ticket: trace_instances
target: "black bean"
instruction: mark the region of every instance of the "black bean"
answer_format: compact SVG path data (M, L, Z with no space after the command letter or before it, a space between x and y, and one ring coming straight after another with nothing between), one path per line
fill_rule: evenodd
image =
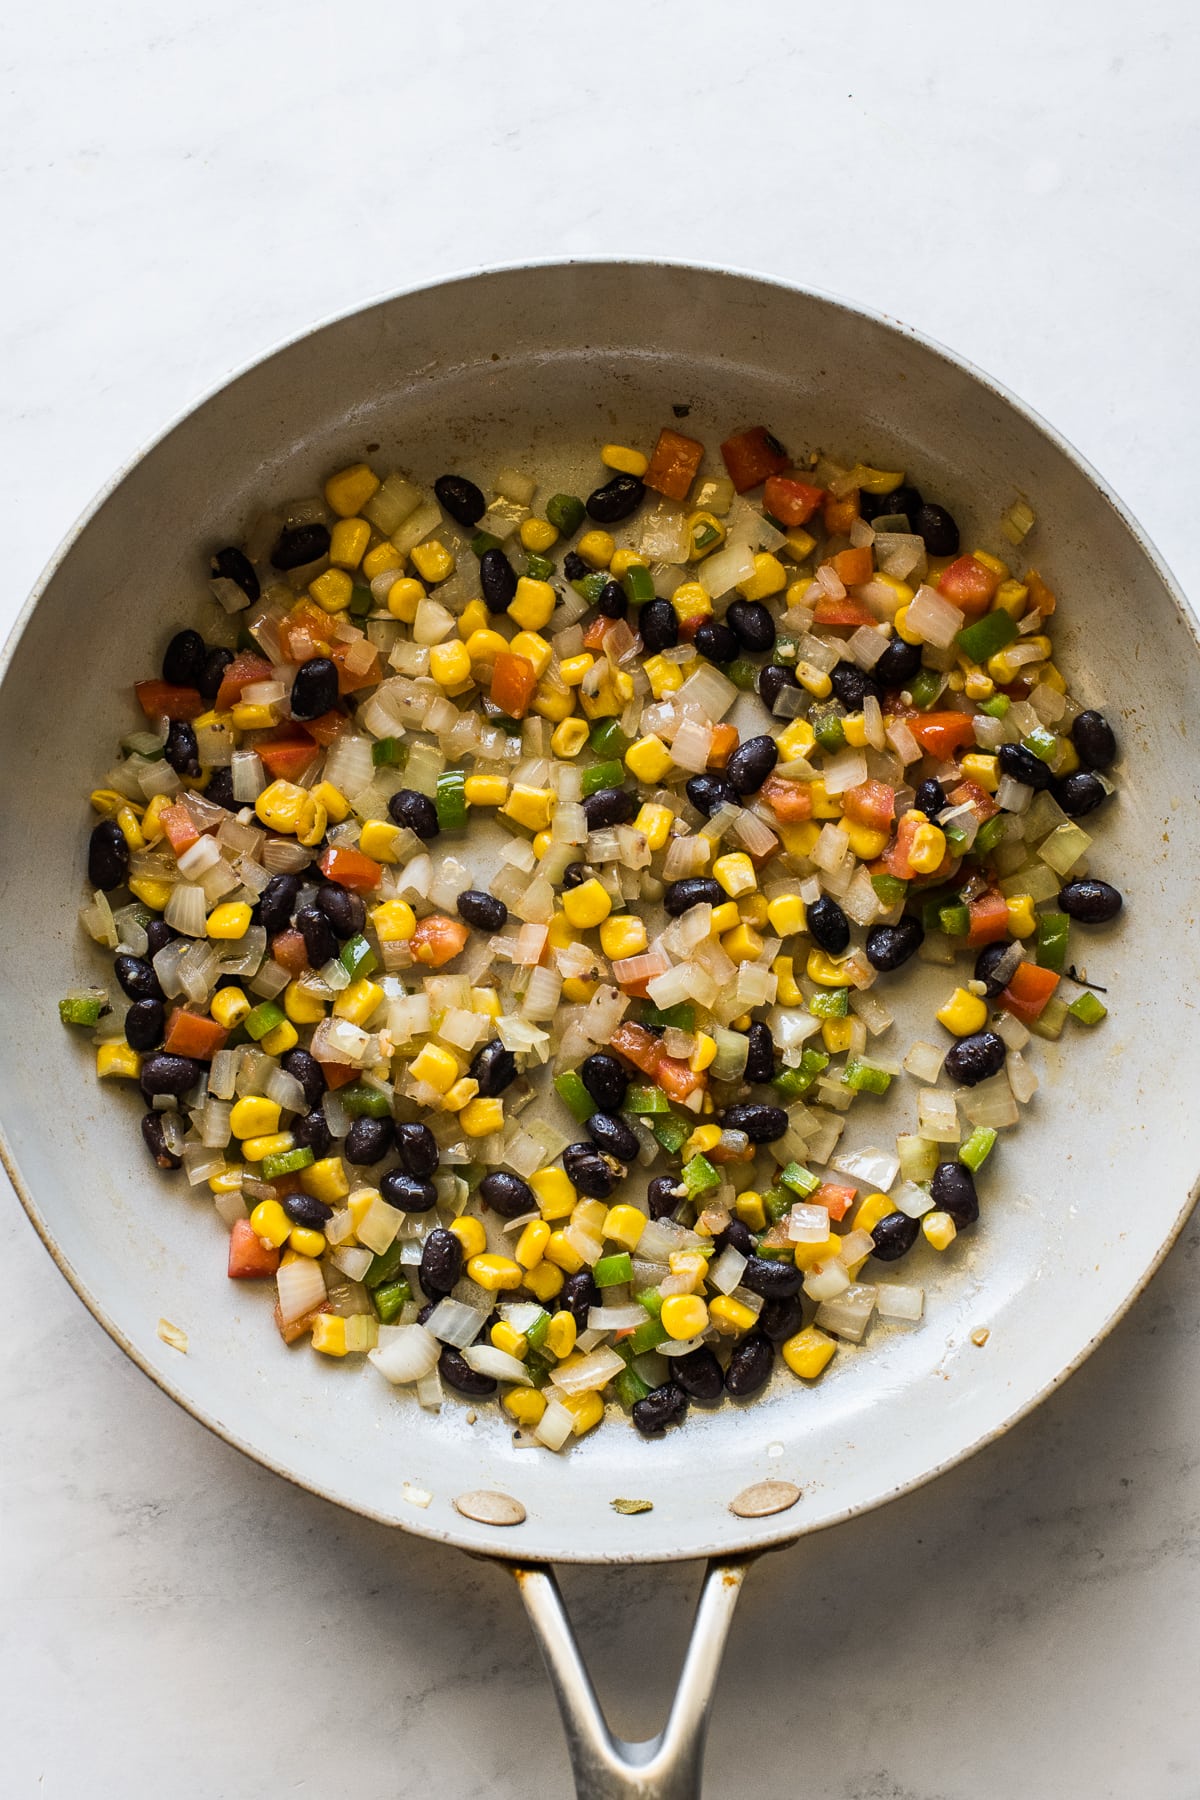
M563 873L561 885L564 890L572 889L581 885L590 878L588 868L583 864L576 861L567 866Z
M262 893L258 902L260 920L264 929L271 935L286 930L290 925L301 885L299 876L292 873L281 873L273 876Z
M599 789L581 801L589 832L631 821L637 809L637 797L633 791L625 788L608 787Z
M609 1113L617 1113L624 1101L628 1086L628 1077L620 1062L608 1052L597 1052L586 1057L579 1067L579 1075L588 1093L600 1108Z
M315 1197L301 1192L284 1195L281 1203L286 1216L294 1223L308 1229L322 1230L333 1216L333 1208Z
M974 979L984 984L987 998L995 998L1006 985L1006 980L996 981L993 972L998 964L1007 957L1012 946L1008 941L987 944L980 950L975 963L973 974Z
M232 581L240 588L250 602L258 600L261 591L259 579L253 565L243 551L235 546L228 546L214 553L211 559L210 570L212 578Z
M845 913L836 900L827 895L823 895L806 909L806 923L809 933L818 947L831 956L841 955L848 947L850 942L850 925Z
M788 1128L787 1114L781 1107L759 1102L747 1102L726 1107L722 1119L723 1129L744 1131L752 1144L764 1144L773 1142L784 1136Z
M330 530L321 522L312 522L283 528L271 553L270 560L275 569L286 571L306 566L328 554L331 542Z
M446 474L437 478L434 483L434 492L440 504L456 522L465 527L474 526L483 516L487 509L485 496L476 484L461 475Z
M729 756L725 771L728 782L739 797L749 796L759 790L778 762L778 749L774 738L765 734L743 740Z
M187 687L196 687L202 673L206 652L204 641L199 632L192 629L185 629L175 634L170 641L164 654L162 665L162 679L169 684Z
M631 1411L632 1420L637 1430L644 1436L660 1436L668 1426L682 1423L688 1410L688 1396L680 1385L672 1380L662 1384L634 1404Z
M1003 1040L993 1032L985 1030L957 1039L947 1052L944 1061L944 1068L950 1079L966 1086L973 1087L998 1073L1004 1066L1008 1049Z
M930 1187L930 1193L937 1209L947 1213L959 1228L971 1225L978 1219L980 1211L974 1177L971 1170L965 1165L956 1161L943 1161L936 1166Z
M145 927L148 943L147 954L151 959L176 938L176 933L162 919L152 919Z
M444 1345L439 1357L438 1368L444 1382L458 1392L471 1397L487 1397L498 1391L495 1378L473 1371L459 1350L449 1345Z
M181 1157L168 1150L165 1139L163 1114L152 1109L143 1116L141 1123L142 1136L146 1146L158 1167L165 1169L175 1169L181 1166Z
M204 790L204 797L211 803L231 811L236 809L240 803L236 801L233 793L232 770L228 767L219 767L211 771L210 778Z
M151 961L131 954L119 954L114 960L114 973L122 989L131 1000L155 999L160 1000L165 998Z
M922 497L918 489L909 484L903 484L889 493L881 495L873 494L864 489L860 490L859 501L861 517L868 523L880 517L890 517L900 515L907 517L911 527L915 515L922 504Z
M568 1177L580 1193L589 1198L605 1199L613 1192L621 1177L616 1166L590 1142L577 1142L566 1147L562 1154L563 1166Z
M764 1083L773 1079L775 1072L775 1045L770 1028L763 1021L753 1021L748 1029L749 1049L744 1074L745 1080L750 1083Z
M878 700L880 696L880 686L873 674L869 674L857 665L848 661L840 661L829 674L834 696L848 712L857 713L862 711L865 697L870 694Z
M714 907L721 904L725 896L719 884L714 878L698 876L684 878L667 884L664 889L663 902L665 910L670 917L680 917L696 905L707 904Z
M296 923L304 938L309 965L317 971L337 955L337 942L329 922L316 906L303 908L296 913Z
M1104 804L1110 795L1100 777L1089 770L1081 769L1055 781L1051 790L1057 803L1071 817L1081 817L1091 813Z
M302 1048L294 1048L283 1057L281 1067L301 1085L308 1108L318 1107L326 1088L326 1078L319 1062L309 1051Z
M917 508L915 517L910 516L910 523L914 533L924 539L927 552L934 556L952 556L958 553L960 542L959 528L954 518L944 507L932 502L925 502Z
M924 929L920 918L913 915L906 915L894 924L875 924L867 933L865 947L867 958L873 967L882 972L889 972L899 968L916 954L924 939Z
M719 1251L731 1246L747 1258L753 1255L755 1250L755 1240L748 1226L741 1219L732 1219L716 1240Z
M798 1293L802 1285L803 1273L793 1263L751 1255L742 1274L742 1285L767 1300L789 1298Z
M680 1185L674 1175L659 1175L650 1180L647 1190L647 1200L650 1218L655 1219L672 1217L678 1208L684 1195L677 1191Z
M689 1354L671 1359L672 1376L677 1383L691 1399L706 1402L720 1399L724 1389L724 1372L713 1351L705 1344Z
M736 797L730 784L721 775L704 773L692 776L686 781L685 790L688 800L704 817L709 817L724 804L736 804Z
M736 1344L731 1354L725 1375L725 1385L728 1393L736 1398L747 1398L756 1393L765 1385L771 1374L774 1362L774 1346L766 1336L754 1329Z
M197 686L202 698L210 704L214 702L223 680L226 669L234 662L234 653L226 647L218 646L210 650L207 654Z
M485 1043L477 1052L471 1062L468 1071L468 1078L476 1082L479 1095L485 1098L497 1097L505 1091L517 1077L518 1070L515 1057L497 1037Z
M163 755L168 764L177 774L194 780L199 778L201 773L196 732L191 724L184 720L172 720L169 724Z
M597 609L602 616L614 619L621 619L626 616L628 609L628 598L620 583L615 580L609 580L601 591L597 604Z
M309 1148L317 1161L330 1153L332 1146L332 1135L323 1108L317 1103L310 1110L294 1119L290 1128L298 1148Z
M644 483L638 478L627 474L619 474L591 493L585 503L588 516L602 524L611 524L629 517L640 505L645 493Z
M575 551L569 551L564 558L563 565L563 573L566 579L573 582L586 578L592 571L589 564Z
M430 1211L437 1203L437 1191L432 1181L422 1179L399 1168L392 1168L385 1172L379 1183L381 1196L390 1205L405 1212L422 1213Z
M335 883L330 883L319 890L316 899L316 905L329 923L338 939L347 940L362 933L366 922L366 908L361 896Z
M419 1283L423 1292L430 1297L444 1297L450 1293L461 1275L463 1260L462 1247L458 1238L452 1231L439 1226L433 1229L424 1241L418 1272Z
M146 998L137 1001L130 1007L125 1020L125 1037L131 1048L139 1052L146 1052L161 1044L165 1030L165 1007L161 1000Z
M1065 885L1059 892L1059 906L1072 919L1082 923L1094 924L1107 922L1116 917L1123 907L1123 897L1116 887L1104 881L1089 878L1075 880Z
M642 608L637 621L645 650L656 653L676 646L679 639L679 622L677 613L669 600L655 599L647 602Z
M88 879L93 887L107 892L121 885L127 879L130 862L130 850L120 827L113 818L99 821L90 834L88 853Z
M944 790L940 782L932 778L926 778L919 783L914 799L914 807L925 814L928 819L935 822L939 813L945 809L947 802Z
M431 840L439 834L440 828L435 802L429 797L414 790L402 788L389 797L388 808L391 818L397 825L410 829L422 840Z
M310 659L302 664L294 677L290 697L291 716L299 720L315 719L336 707L339 695L338 669L329 657L319 656Z
M1078 714L1071 728L1071 739L1082 763L1091 769L1106 771L1117 757L1117 746L1113 729L1104 715L1095 709L1088 709Z
M872 673L880 689L891 690L905 688L917 675L922 665L922 647L907 642L897 634L888 644L872 669Z
M736 635L730 627L716 620L706 619L697 629L693 642L698 653L719 664L732 662L739 655L739 643Z
M599 1305L599 1294L591 1270L583 1269L566 1277L557 1299L557 1309L571 1313L580 1332L586 1329L588 1312L594 1306Z
M774 1344L782 1343L801 1329L803 1322L803 1309L800 1294L795 1294L787 1297L767 1299L759 1315L757 1328Z
M913 1246L919 1234L919 1221L897 1210L878 1221L871 1233L874 1248L871 1254L882 1262L892 1262L904 1256Z
M626 1164L631 1164L637 1157L640 1145L639 1140L628 1122L616 1114L601 1110L592 1114L585 1123L585 1128L592 1140L600 1150Z
M438 1167L440 1158L437 1142L428 1126L420 1122L404 1122L395 1127L396 1146L402 1168L410 1175L424 1179L432 1176Z
M1023 745L1006 743L1000 746L997 754L1000 773L1037 790L1048 788L1053 778L1049 766Z
M505 1219L513 1219L538 1210L538 1203L533 1191L525 1180L511 1171L499 1170L487 1174L479 1184L478 1195L489 1207Z
M486 891L467 889L458 895L456 905L460 917L471 926L491 932L502 930L508 919L508 909L502 901Z
M203 1064L193 1058L161 1052L148 1057L142 1066L140 1078L141 1089L148 1101L159 1095L171 1095L179 1097L189 1092L204 1074Z
M757 687L759 696L768 710L774 711L776 701L785 689L798 687L798 683L792 669L782 664L769 663L760 669L757 679Z
M360 1166L370 1166L380 1162L392 1147L394 1133L391 1119L386 1117L360 1116L354 1119L345 1137L342 1154L347 1162Z
M480 559L480 586L482 596L489 611L496 613L504 612L515 596L517 585L517 576L504 551L499 548L488 548Z
M775 622L769 610L762 602L755 601L735 600L727 609L724 622L733 631L741 647L749 652L757 654L769 652L774 646L776 635Z

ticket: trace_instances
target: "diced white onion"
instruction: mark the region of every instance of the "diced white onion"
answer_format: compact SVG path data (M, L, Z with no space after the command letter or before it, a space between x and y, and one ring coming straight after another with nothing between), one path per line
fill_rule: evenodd
M924 1290L918 1287L897 1283L879 1283L876 1287L876 1311L879 1319L891 1322L917 1322L922 1318L924 1307Z
M953 642L956 634L964 625L964 615L960 609L945 599L929 585L922 585L909 605L906 617L906 629L923 641L941 649L947 649Z
M368 1359L392 1384L406 1384L418 1381L430 1374L436 1367L440 1351L439 1341L422 1325L410 1324L401 1326L380 1327L378 1347L368 1352Z
M589 1309L587 1320L587 1329L601 1332L620 1331L635 1329L646 1322L647 1314L640 1304L633 1303L622 1306L594 1306Z
M280 1321L285 1328L323 1305L326 1298L326 1288L320 1262L313 1258L305 1256L280 1266L276 1274Z
M894 1152L867 1145L862 1150L846 1152L834 1159L830 1166L836 1171L868 1183L874 1190L885 1193L889 1191L899 1171L899 1158Z
M425 1321L425 1328L439 1340L458 1348L464 1348L471 1344L485 1324L488 1313L450 1298L443 1298Z
M523 1386L532 1386L532 1379L524 1363L510 1354L490 1344L474 1344L462 1351L463 1359L474 1372L499 1380L513 1382Z
M822 1301L815 1316L815 1323L818 1327L856 1344L862 1341L876 1304L876 1288L867 1284L854 1284L845 1288L840 1294Z

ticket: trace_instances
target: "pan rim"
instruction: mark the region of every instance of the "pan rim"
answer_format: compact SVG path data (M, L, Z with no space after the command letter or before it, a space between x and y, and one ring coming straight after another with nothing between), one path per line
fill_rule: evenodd
M1165 589L1196 650L1200 652L1200 624L1173 573L1143 527L1089 460L1052 423L965 357L897 318L827 291L742 267L658 257L613 256L522 260L459 271L387 291L326 316L276 342L200 392L118 467L71 524L43 567L0 650L0 688L43 595L85 530L134 469L213 399L276 356L353 317L412 296L493 278L548 270L644 268L744 281L806 298L902 336L972 380L1037 431L1076 469L1132 538ZM57 1243L20 1170L0 1103L0 1161L32 1226L66 1280L107 1335L164 1394L225 1443L306 1492L384 1526L436 1542L514 1562L536 1561L518 1539L481 1541L478 1530L447 1528L421 1517L399 1519L345 1497L289 1469L190 1398L136 1346L94 1294ZM1199 1173L1161 1244L1129 1292L1074 1357L1016 1409L953 1454L883 1493L808 1522L758 1521L756 1529L698 1550L645 1554L632 1549L617 1556L572 1551L555 1556L556 1561L586 1564L690 1561L708 1555L718 1558L783 1547L872 1511L923 1486L970 1459L1024 1420L1081 1367L1141 1296L1179 1238L1200 1194Z

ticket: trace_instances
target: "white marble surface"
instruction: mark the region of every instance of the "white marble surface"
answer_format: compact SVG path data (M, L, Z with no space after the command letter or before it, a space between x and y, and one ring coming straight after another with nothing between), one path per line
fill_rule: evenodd
M0 303L4 627L57 539L106 476L191 398L279 338L371 294L488 260L623 252L720 260L829 288L909 320L981 364L1059 424L1124 494L1190 589L1200 594L1194 495L1198 26L1188 5L910 3L840 13L773 3L486 7L216 0L103 7L48 0L7 16L1 47L2 229L11 254ZM351 1791L448 1800L564 1795L568 1777L552 1703L506 1575L336 1512L248 1464L176 1410L124 1360L65 1287L7 1192L0 1224L9 1297L0 1345L3 1422L0 1648L6 1797L243 1800ZM929 1491L763 1563L748 1586L720 1685L708 1757L710 1795L845 1800L1175 1799L1200 1793L1193 1672L1200 1639L1197 1229L1192 1227L1129 1322L1033 1420ZM569 1572L565 1582L620 1728L644 1733L656 1723L682 1642L696 1575L678 1570Z

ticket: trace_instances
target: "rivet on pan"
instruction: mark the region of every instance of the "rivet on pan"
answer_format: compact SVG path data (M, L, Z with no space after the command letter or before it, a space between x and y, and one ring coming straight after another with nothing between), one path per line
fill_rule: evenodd
M457 1497L453 1502L455 1509L462 1515L476 1522L497 1527L507 1527L521 1524L526 1519L526 1509L520 1502L508 1495L497 1491L476 1490Z
M801 1498L801 1489L795 1484L780 1480L768 1480L750 1486L741 1491L730 1504L730 1511L739 1517L752 1518L764 1517L788 1510Z

